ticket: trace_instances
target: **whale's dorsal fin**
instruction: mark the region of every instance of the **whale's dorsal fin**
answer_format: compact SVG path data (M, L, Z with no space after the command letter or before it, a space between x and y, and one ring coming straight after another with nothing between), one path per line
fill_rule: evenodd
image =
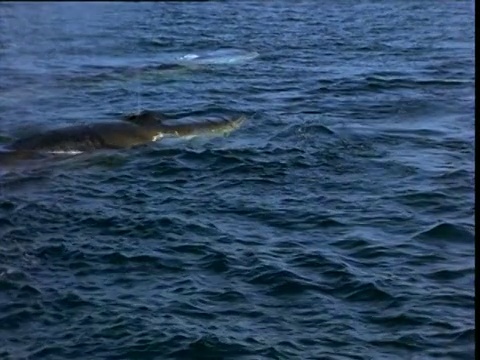
M162 113L154 111L149 110L145 110L137 114L130 114L123 117L123 120L133 123L139 126L152 126L162 124L162 121L168 119L168 116Z

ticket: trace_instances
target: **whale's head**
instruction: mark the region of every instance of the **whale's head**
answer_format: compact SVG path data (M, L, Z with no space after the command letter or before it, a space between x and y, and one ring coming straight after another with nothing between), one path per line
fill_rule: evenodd
M219 119L198 121L178 124L162 124L158 129L160 130L159 137L169 136L185 138L190 138L198 136L225 136L237 129L246 121L247 117L244 115L240 115L232 118L223 118Z
M212 132L217 132L225 135L241 127L247 119L247 116L243 114L230 119L225 118L223 119L222 120L217 128L213 127Z

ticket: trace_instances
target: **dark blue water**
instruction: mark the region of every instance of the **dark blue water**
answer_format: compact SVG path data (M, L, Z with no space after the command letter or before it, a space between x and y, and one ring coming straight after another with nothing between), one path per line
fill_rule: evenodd
M253 114L245 125L227 137L159 142L128 150L84 154L55 161L0 165L0 359L474 359L474 9L471 1L307 1L175 3L0 3L0 136L3 144L22 134L65 125L119 118L123 114L145 109L205 115L214 112L238 111ZM261 56L246 63L183 69L155 68L178 55L227 47L258 51Z

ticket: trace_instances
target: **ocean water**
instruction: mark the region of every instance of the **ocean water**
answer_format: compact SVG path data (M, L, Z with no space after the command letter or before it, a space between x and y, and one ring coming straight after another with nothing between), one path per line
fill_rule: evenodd
M245 1L174 3L0 3L0 138L2 145L19 136L48 128L118 118L123 114L148 109L199 117L234 111L249 114L248 122L229 136L158 142L127 150L92 153L52 160L0 164L0 359L474 359L474 5L471 1L395 0L292 1L265 2ZM259 56L244 62L183 68L164 66L179 56L225 48L259 52Z

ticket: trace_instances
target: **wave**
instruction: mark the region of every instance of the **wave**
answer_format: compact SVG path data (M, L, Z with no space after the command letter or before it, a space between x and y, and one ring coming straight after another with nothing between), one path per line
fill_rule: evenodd
M456 243L461 242L459 243L473 244L475 240L475 237L473 232L462 226L447 222L442 222L416 234L414 238L419 240L432 241L447 240L445 241Z

